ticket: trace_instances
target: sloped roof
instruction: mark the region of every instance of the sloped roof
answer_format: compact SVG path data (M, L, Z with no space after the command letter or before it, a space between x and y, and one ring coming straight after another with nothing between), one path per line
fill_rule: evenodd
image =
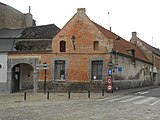
M160 56L160 49L154 47L148 44L142 40L138 38L143 44L144 45L151 51L155 54L159 56Z
M19 50L22 51L35 51L46 50L51 49L51 45L52 39L60 30L56 25L53 24L47 25L31 27L19 29L10 29L4 28L0 29L0 52L6 52ZM34 38L34 42L33 40Z
M14 29L16 30L12 29L3 28L1 29L0 30L0 52L6 52L15 51L14 46L14 45L17 41L17 39L16 38L20 36L20 35L23 30L24 29Z
M22 33L20 37L18 38L23 39L51 39L60 31L60 27L59 29L56 25L52 24L50 24L48 25L38 26L25 28Z
M137 58L144 61L149 62L149 60L147 58L140 49L133 44L125 40L121 37L120 37L114 33L108 30L94 22L93 22L95 25L104 35L105 36L109 39L112 39L114 43L113 48L114 50L119 51L117 52L125 55L132 56L128 50L134 49L135 51L135 58ZM119 38L118 39L118 40L115 39Z
M0 29L0 38L16 38L20 37L21 34L23 30L23 28L19 29L13 29L4 28Z

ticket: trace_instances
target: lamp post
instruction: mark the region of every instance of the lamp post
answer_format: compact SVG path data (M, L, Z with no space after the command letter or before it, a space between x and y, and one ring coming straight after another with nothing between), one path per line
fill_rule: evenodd
M45 63L47 62L43 63L44 73L44 94L46 94L46 75L47 63Z
M47 87L46 82L46 77L47 69L49 69L49 67L47 63L46 62L42 64L37 64L36 67L37 70L44 70L44 81L43 85L44 89L44 94L46 94L46 85Z

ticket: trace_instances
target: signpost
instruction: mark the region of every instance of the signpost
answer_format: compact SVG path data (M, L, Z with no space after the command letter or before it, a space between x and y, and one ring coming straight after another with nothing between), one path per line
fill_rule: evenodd
M118 67L118 71L120 74L120 91L121 89L121 77L122 67Z
M113 88L112 79L112 70L110 68L108 71L107 86L107 91L109 92L113 92Z
M36 67L37 70L44 70L44 94L46 94L46 70L49 69L49 66L46 62L42 64L37 64Z

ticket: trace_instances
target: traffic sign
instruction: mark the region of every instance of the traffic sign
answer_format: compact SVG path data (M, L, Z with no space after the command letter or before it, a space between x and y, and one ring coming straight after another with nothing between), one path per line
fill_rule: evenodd
M110 75L112 74L112 70L110 68L108 71L109 76Z
M118 67L118 72L122 72L122 67Z
M108 84L111 84L111 79L108 79Z
M47 64L37 64L36 67L37 70L43 69L46 70L44 69L49 69L49 65Z
M108 85L107 89L109 90L107 91L112 91L112 86L110 85Z

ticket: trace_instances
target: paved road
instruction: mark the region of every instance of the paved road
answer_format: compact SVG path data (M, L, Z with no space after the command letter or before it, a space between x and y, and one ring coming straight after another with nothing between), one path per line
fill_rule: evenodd
M88 98L86 93L71 93L71 99L68 99L67 94L63 93L56 93L50 95L50 100L46 100L46 96L43 94L35 94L27 93L27 101L23 101L23 93L9 94L0 94L0 120L160 120L160 98L157 93L160 88L156 88L154 89L141 90L135 92L128 90L130 94L125 94L128 93L123 91L119 93L108 94L108 93L103 96L99 93L91 93L91 98ZM153 96L152 92L156 92L157 95Z
M136 95L142 95L152 97L160 97L160 87L157 87L157 88L145 90L141 91L135 92Z

